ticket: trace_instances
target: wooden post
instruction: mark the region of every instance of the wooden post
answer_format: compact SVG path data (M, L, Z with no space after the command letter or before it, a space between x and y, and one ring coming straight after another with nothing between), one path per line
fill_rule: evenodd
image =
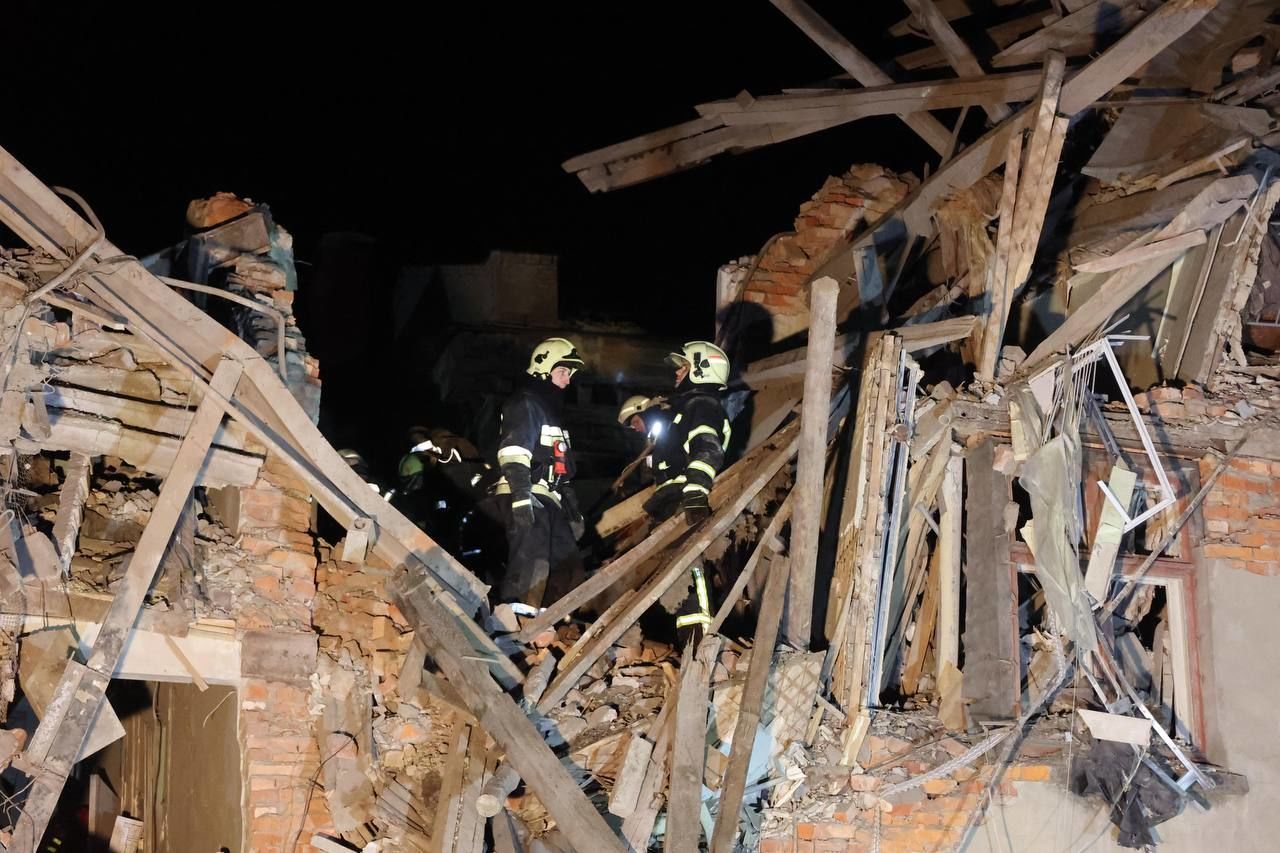
M721 638L711 634L699 643L695 655L691 640L684 654L676 716L668 806L668 817L664 849L673 853L697 853L701 836L700 810L707 744L708 694L711 676L721 644Z
M784 556L778 569L769 577L758 616L751 659L733 734L729 762L722 781L719 813L710 846L711 853L732 853L738 833L739 820L749 764L769 675L772 669L773 653L780 625L787 586L789 561Z
M942 674L948 664L958 667L960 592L960 570L963 510L963 476L964 456L952 454L944 474L940 498L940 531L937 547L941 553L939 565L939 605L937 646L935 654L937 663L937 682L942 684Z
M930 38L943 52L948 62L960 77L984 77L984 71L973 52L956 33L943 13L938 9L933 0L905 0L906 4L925 28ZM999 104L984 108L993 123L1004 121L1011 113L1007 106Z
M830 408L832 355L834 345L838 284L833 278L823 277L813 282L810 297L810 325L802 406L800 446L795 491L796 497L791 536L792 561L785 633L788 643L801 650L808 650L811 637L814 588L821 519L828 426Z
M27 801L15 827L10 851L35 853L85 737L105 700L105 690L123 654L124 646L137 619L178 520L185 508L225 411L226 401L234 392L244 370L239 362L224 359L219 363L211 382L211 390L202 400L164 481L154 508L96 638L86 667L68 666L56 690L50 708L64 696L63 713L47 713L29 744L28 754L38 766Z
M1020 697L1020 656L1013 567L1010 555L1010 531L1006 524L1006 509L1010 501L1010 479L994 469L995 442L989 438L968 452L967 530L964 568L966 592L964 696L972 713L980 719L1009 719L1017 717Z

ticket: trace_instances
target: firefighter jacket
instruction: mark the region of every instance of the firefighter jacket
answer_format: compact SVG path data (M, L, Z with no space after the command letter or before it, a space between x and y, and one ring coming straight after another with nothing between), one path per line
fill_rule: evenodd
M695 386L690 390L673 396L670 401L672 415L668 426L658 437L652 454L657 494L663 494L669 489L685 492L698 491L709 493L714 480L723 465L725 453L730 441L730 426L719 393L705 391Z
M531 377L503 404L497 459L503 475L495 490L499 494L511 494L513 503L530 500L531 493L549 498L559 505L575 470L568 432L562 427L561 410L562 391L548 381Z

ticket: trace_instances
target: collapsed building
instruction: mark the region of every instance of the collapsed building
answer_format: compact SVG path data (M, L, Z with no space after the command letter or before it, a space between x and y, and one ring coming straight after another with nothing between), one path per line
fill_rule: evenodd
M737 458L716 480L707 521L648 523L641 490L594 520L613 555L579 587L533 615L489 603L485 584L363 483L315 428L321 373L293 316L292 240L263 207L222 196L192 207L184 246L140 261L115 246L83 200L53 191L1 150L0 220L19 242L0 253L0 330L8 353L0 412L7 525L0 530L0 689L7 850L31 851L53 842L107 850L601 850L928 851L1154 847L1266 849L1276 827L1257 799L1277 781L1270 708L1280 681L1264 650L1280 593L1280 512L1271 485L1280 470L1276 182L1277 31L1271 4L1236 0L976 5L916 0L893 34L930 40L895 63L926 82L896 83L800 0L772 0L848 73L815 86L700 105L698 119L566 162L590 190L606 191L872 115L899 115L942 159L919 177L864 163L824 183L787 232L717 273L717 336L736 359ZM662 615L698 558L711 565L717 611L705 639L679 648ZM968 111L981 108L991 128L975 139L964 133ZM317 533L320 511L343 531L332 543ZM929 111L960 109L953 131Z

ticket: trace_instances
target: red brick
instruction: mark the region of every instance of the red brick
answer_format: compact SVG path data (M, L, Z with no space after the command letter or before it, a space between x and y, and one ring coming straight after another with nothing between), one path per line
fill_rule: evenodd
M860 828L854 825L835 823L827 823L814 826L814 838L819 840L842 839L855 839L859 837Z
M923 783L922 787L926 794L936 797L949 793L957 788L957 782L952 779L941 779L931 780Z
M797 853L814 853L815 849L814 841L808 840L801 840L796 842L795 849Z
M822 840L816 842L814 847L815 853L845 853L849 848L848 844L842 840Z
M771 837L761 838L760 853L792 853L794 848L790 838L782 836L775 836Z
M1248 572L1263 576L1269 576L1277 574L1277 564L1273 562L1266 562L1248 561L1244 563L1244 569Z
M1229 490L1263 493L1269 491L1267 481L1230 473L1226 473L1219 479L1219 487Z
M817 825L810 823L799 823L796 828L797 836L800 840L804 840L811 841L815 838L816 834Z
M1254 549L1234 545L1211 543L1203 546L1204 557L1212 559L1233 559L1248 560L1254 557Z
M1243 507L1231 506L1206 506L1203 510L1206 519L1239 520L1247 520L1251 517L1249 510Z
M1252 559L1259 561L1273 562L1280 561L1280 548L1270 545L1253 548Z
M1232 464L1232 468L1245 471L1250 474L1259 475L1265 477L1270 476L1272 472L1272 463L1266 460L1254 459L1235 459Z
M260 576L254 579L253 584L257 591L270 598L280 598L281 590L279 578L273 575L266 576Z
M1007 777L1013 780L1033 782L1041 782L1048 781L1051 776L1051 768L1047 765L1016 765L1008 769Z

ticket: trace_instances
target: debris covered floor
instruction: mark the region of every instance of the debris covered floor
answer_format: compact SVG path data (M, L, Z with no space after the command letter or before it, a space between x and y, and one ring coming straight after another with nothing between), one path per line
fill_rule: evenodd
M0 219L17 242L0 250L0 336L6 353L0 415L6 520L0 527L0 712L7 849L159 850L574 851L1009 851L1089 849L1267 849L1279 826L1257 799L1280 781L1273 717L1280 676L1267 654L1280 600L1280 335L1280 202L1275 4L1229 0L973 4L908 0L893 34L916 44L896 59L896 83L800 0L772 1L853 79L697 105L700 118L567 161L590 191L607 191L873 115L897 115L941 157L918 177L862 163L825 182L786 232L718 272L716 327L739 369L730 393L743 448L716 480L707 521L648 524L640 491L593 519L608 556L581 586L536 613L490 604L485 584L367 486L317 431L321 371L294 319L292 239L263 206L225 194L191 204L185 243L141 261L118 249L81 199L64 200L0 150ZM712 579L715 618L707 635L682 647L671 620L697 560Z

